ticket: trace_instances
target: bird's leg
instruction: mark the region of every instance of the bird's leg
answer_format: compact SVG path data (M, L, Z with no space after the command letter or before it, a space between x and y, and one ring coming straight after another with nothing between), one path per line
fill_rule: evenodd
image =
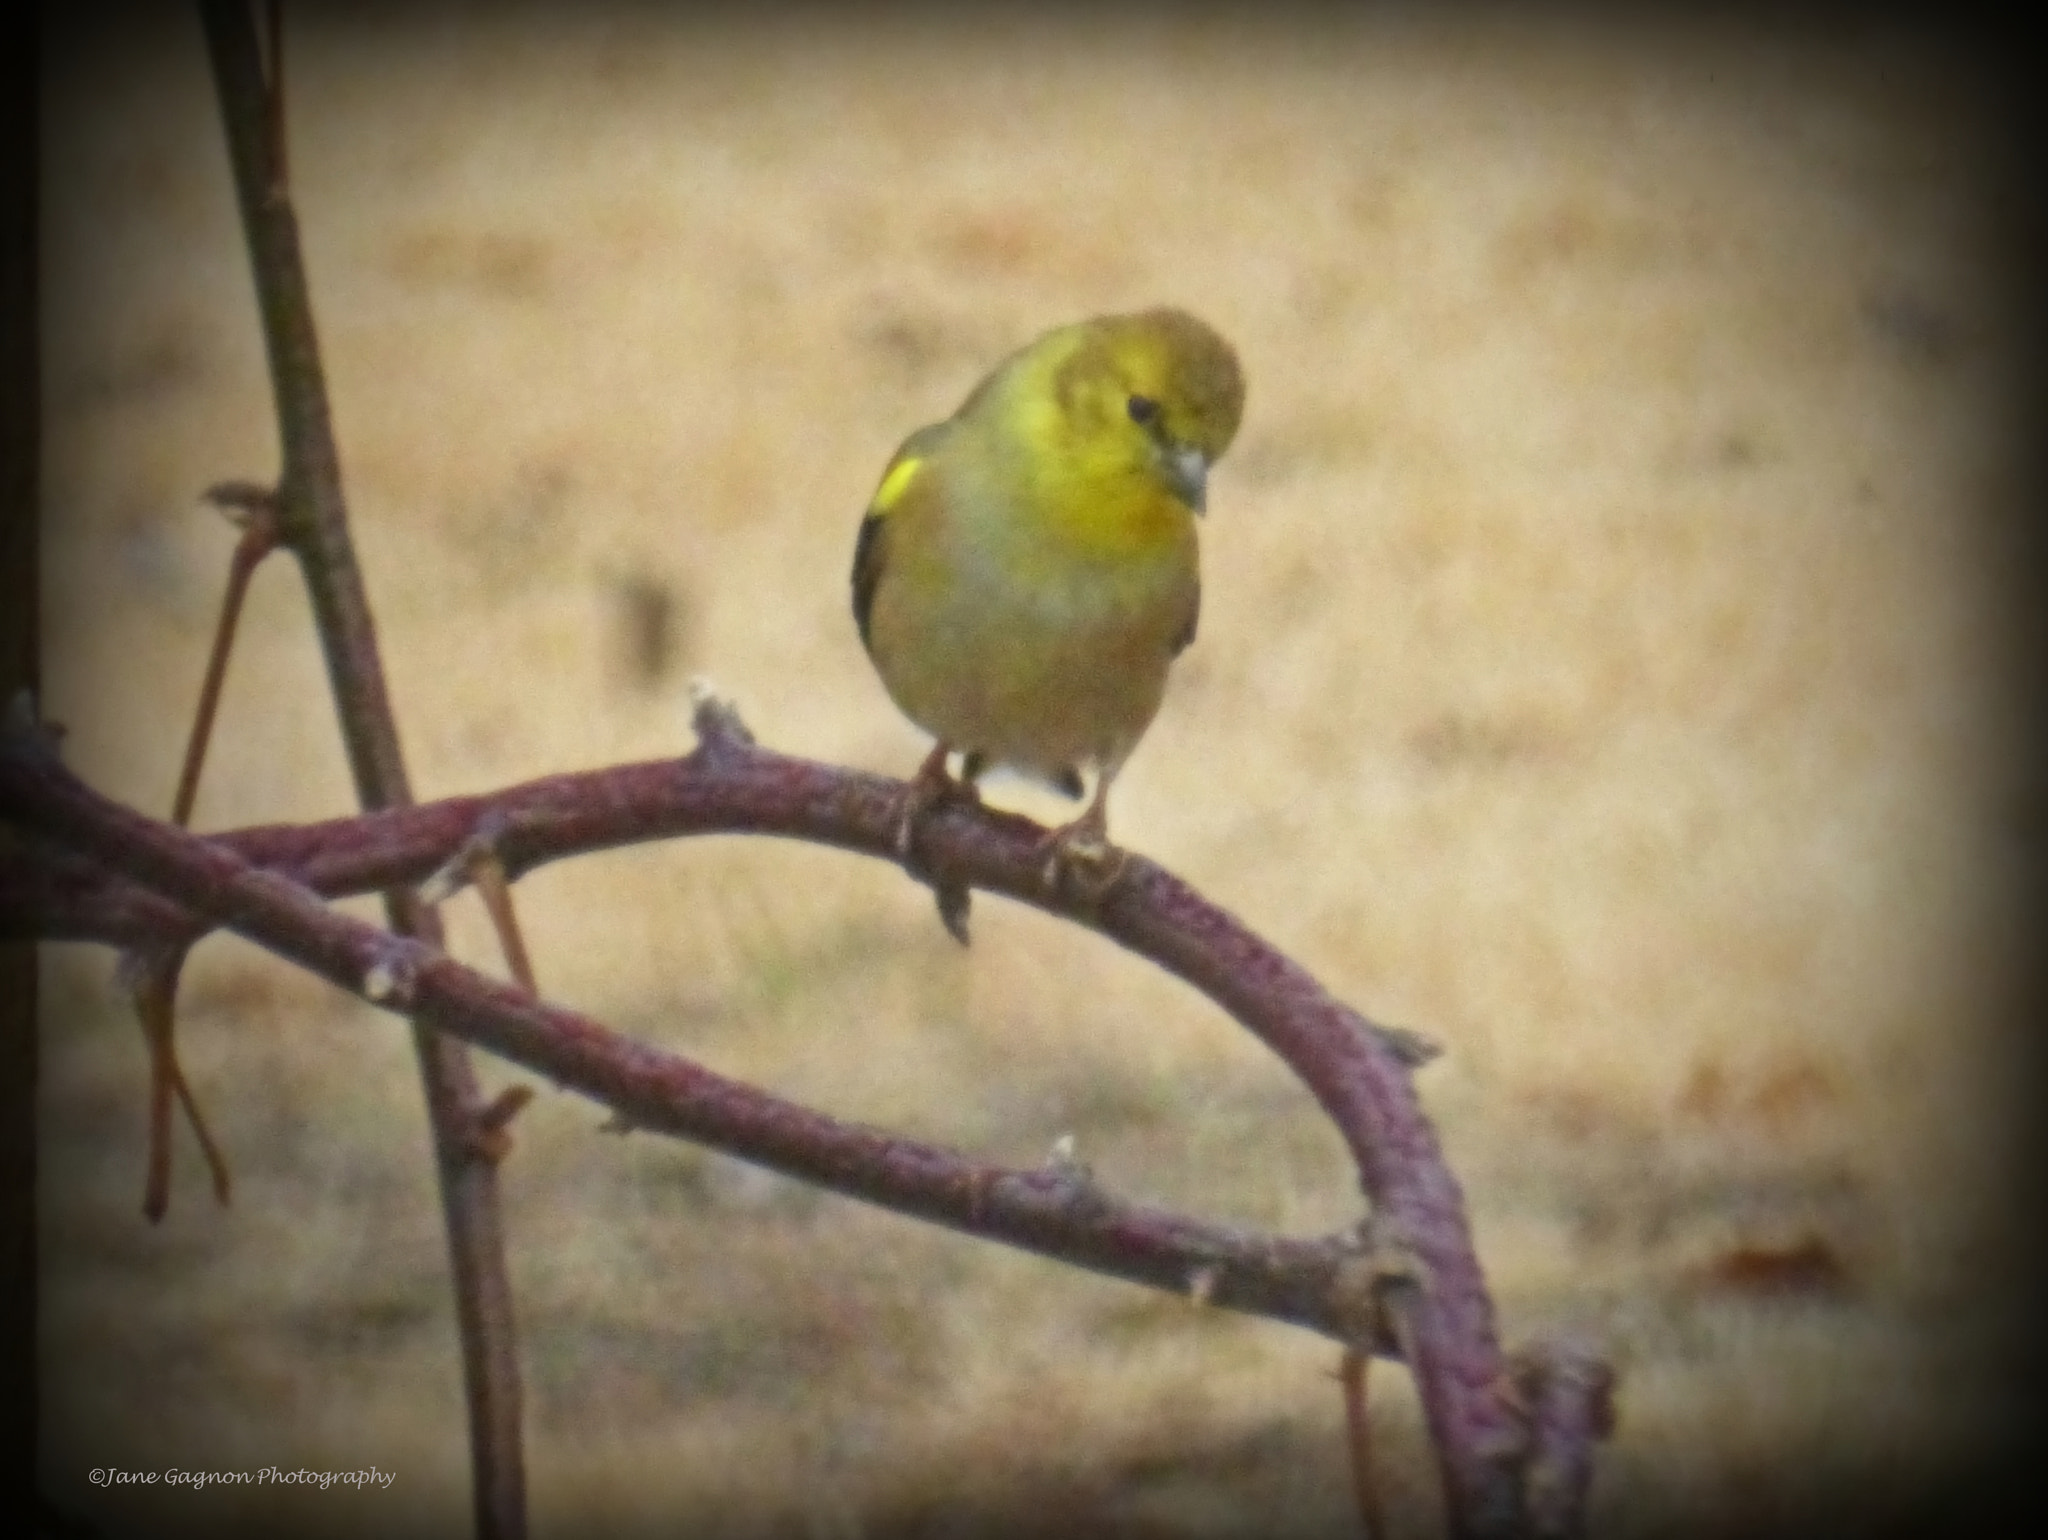
M1107 836L1107 797L1114 773L1106 770L1099 773L1095 792L1087 809L1076 819L1049 832L1040 842L1038 852L1044 859L1043 875L1046 886L1057 893L1069 879L1080 895L1092 902L1106 897L1122 875L1127 861L1126 854L1109 843Z
M931 811L955 799L978 804L979 798L971 774L965 780L955 780L948 772L946 762L952 746L941 740L932 749L909 782L899 810L895 841L898 855L906 866L911 865L915 843L915 825ZM974 756L970 755L967 761L971 767Z
M940 740L926 757L904 791L895 840L898 856L908 873L932 887L944 928L964 945L968 942L969 889L964 882L921 867L915 852L917 823L932 811L950 801L980 802L974 780L986 763L973 751L964 756L962 778L956 781L948 773L945 765L951 746Z

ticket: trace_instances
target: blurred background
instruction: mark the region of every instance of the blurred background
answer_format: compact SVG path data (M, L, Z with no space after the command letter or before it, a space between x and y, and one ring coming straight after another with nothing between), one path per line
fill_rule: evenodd
M853 532L888 454L1022 340L1081 315L1170 301L1234 339L1250 379L1245 429L1211 484L1202 633L1117 791L1117 838L1185 875L1368 1013L1444 1045L1419 1083L1465 1189L1509 1344L1564 1324L1595 1332L1620 1367L1619 1428L1598 1470L1596 1532L1632 1533L1674 1518L1791 1527L1941 1499L2010 1428L2019 1232L2008 1205L2019 867L2041 825L2013 734L1998 574L2020 496L2010 225L1995 92L1924 34L1589 22L1566 10L1074 18L694 20L640 9L288 13L290 161L354 522L417 792L423 799L688 749L686 681L708 676L776 749L906 775L925 747L870 673L847 607ZM535 1533L927 1534L1326 1535L1350 1522L1332 1344L900 1221L684 1145L606 1135L596 1108L542 1086L504 1175L524 1352ZM109 1530L459 1531L469 1514L459 1374L424 1120L403 1026L220 937L187 968L180 1044L239 1183L218 1211L183 1130L172 1214L141 1220L146 1059L104 951L48 948L41 1109L46 1490ZM1009 1163L1036 1163L1063 1134L1118 1192L1302 1235L1359 1217L1343 1150L1278 1061L1199 997L1090 935L984 896L964 953L896 868L770 841L698 840L541 871L518 890L543 989L611 1024L818 1107ZM167 810L234 532L196 499L216 479L275 475L275 430L246 259L196 20L66 11L49 22L44 126L46 705L93 784L148 811ZM326 816L353 806L297 573L280 558L255 581L195 819L201 829ZM384 1469L387 1492L95 1490L90 1466ZM1403 1374L1374 1376L1384 1490L1399 1534L1435 1532L1434 1478ZM449 907L458 954L499 966L468 897ZM1047 818L1066 805L999 781L991 799Z

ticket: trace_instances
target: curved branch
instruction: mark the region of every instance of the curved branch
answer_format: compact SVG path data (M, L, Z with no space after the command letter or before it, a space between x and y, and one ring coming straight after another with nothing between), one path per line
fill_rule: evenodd
M1461 1198L1409 1082L1413 1039L1374 1026L1326 993L1306 972L1156 864L1134 856L1109 897L1091 908L1042 885L1038 826L1014 815L950 806L920 826L920 849L936 871L1086 924L1195 985L1260 1037L1300 1076L1346 1138L1374 1211L1370 1254L1339 1242L1273 1242L1238 1236L1111 1200L1066 1168L1008 1172L796 1108L475 974L436 951L331 912L314 897L420 882L479 838L515 873L579 853L683 834L751 832L801 838L892 860L902 783L760 750L725 709L709 703L698 710L699 746L688 757L547 778L500 792L303 826L254 828L200 840L102 800L48 759L15 746L0 752L0 810L189 911L201 923L226 925L358 994L407 1011L618 1109L633 1124L684 1135L880 1203L1098 1269L1296 1322L1364 1346L1404 1345L1442 1464L1454 1527L1467 1534L1515 1533L1522 1521L1520 1470L1528 1439L1524 1415L1507 1379ZM109 882L109 911L155 923L162 913ZM1392 1274L1414 1286L1382 1290ZM90 909L74 892L73 919Z
M128 861L143 852L138 870L191 907L124 880L101 880L121 929L139 943L136 917L172 918L181 937L223 924L375 1004L422 1016L609 1108L624 1126L690 1138L893 1208L1130 1279L1344 1338L1349 1324L1337 1307L1340 1268L1358 1249L1354 1236L1295 1241L1196 1221L1119 1199L1095 1185L1083 1166L1057 1159L1033 1171L974 1162L944 1149L835 1120L717 1075L676 1054L647 1046L333 910L277 869L258 869L224 848L230 841L194 839L103 801L52 764L40 770L30 796L18 799L17 763L0 753L0 801L14 818L27 808L46 830ZM64 850L49 863L77 877L87 858ZM83 897L64 912L69 923L90 917ZM110 939L89 923L72 934Z

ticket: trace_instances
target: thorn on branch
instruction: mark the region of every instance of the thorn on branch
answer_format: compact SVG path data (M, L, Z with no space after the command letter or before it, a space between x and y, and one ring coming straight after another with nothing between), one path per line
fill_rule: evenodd
M418 967L409 949L394 936L384 954L376 959L364 975L361 986L362 995L374 1004L402 1012L410 1008L415 995Z
M698 752L714 758L724 754L737 753L755 746L756 740L741 718L733 702L719 695L709 680L699 677L690 682L692 726L699 740Z
M932 888L939 916L947 932L963 947L971 945L969 922L971 903L971 887L965 882L957 879L940 877L933 880Z
M1375 1035L1401 1064L1411 1069L1423 1067L1443 1054L1442 1045L1426 1035L1410 1029L1373 1023L1352 1012L1357 1025Z
M446 903L470 883L470 846L464 845L424 879L417 888L417 896L423 904L434 906Z
M1056 1138L1042 1168L1065 1185L1091 1187L1096 1184L1092 1166L1078 1157L1076 1135L1067 1131Z
M474 886L488 913L512 978L530 994L539 995L535 976L512 901L510 872L499 848L507 826L502 818L490 814L453 854L422 883L417 894L424 904L435 905L446 901L466 885Z
M505 1089L490 1101L472 1113L466 1135L466 1143L471 1156L494 1166L503 1162L513 1147L508 1125L535 1098L532 1086L515 1085Z
M508 882L512 876L501 850L510 825L510 819L500 810L490 809L481 816L471 832L441 865L418 885L417 894L422 903L433 905L444 903L478 879L479 873L493 868Z
M280 514L280 497L277 487L243 479L229 479L210 485L201 495L203 500L214 505L238 528L248 530L267 522L276 527Z
M1057 1137L1042 1169L1052 1178L1063 1209L1075 1219L1093 1220L1108 1212L1115 1201L1098 1181L1091 1166L1077 1157L1075 1136L1070 1132Z

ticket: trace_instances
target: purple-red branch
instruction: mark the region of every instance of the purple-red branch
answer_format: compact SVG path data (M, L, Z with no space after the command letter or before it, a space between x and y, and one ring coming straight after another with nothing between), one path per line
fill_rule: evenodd
M60 935L133 945L225 925L377 1003L414 1015L612 1106L634 1124L691 1138L895 1208L1114 1274L1312 1327L1353 1343L1404 1342L1443 1466L1453 1523L1461 1534L1517 1533L1526 1520L1521 1478L1529 1426L1508 1381L1458 1189L1411 1087L1402 1041L1329 996L1306 972L1160 867L1134 855L1109 896L1093 908L1044 887L1037 824L985 809L949 806L920 826L920 856L934 870L1087 924L1195 985L1263 1039L1299 1075L1344 1134L1373 1207L1373 1244L1399 1253L1363 1266L1355 1240L1284 1241L1192 1222L1108 1197L1073 1167L1014 1172L825 1117L733 1082L478 974L434 950L338 914L316 898L420 883L481 834L514 874L569 855L684 834L752 833L801 838L892 860L903 783L759 750L723 707L699 709L700 747L688 757L550 777L494 793L308 825L250 828L200 839L105 801L13 733L0 757L0 814L47 839L0 858L0 934ZM1380 1262L1416 1286L1379 1290ZM1400 1311L1399 1333L1385 1330L1380 1310Z
M249 0L203 0L199 6L270 369L282 464L274 501L278 537L296 555L327 670L337 723L361 807L404 806L413 801L380 657L375 622L351 533L297 216L289 189L281 5L267 6L267 48L260 40ZM471 1445L474 1528L482 1540L520 1540L527 1534L519 1364L497 1172L469 1138L480 1093L466 1047L415 1025L414 1033L449 1251ZM442 941L437 913L405 889L384 895L392 929L437 947Z

